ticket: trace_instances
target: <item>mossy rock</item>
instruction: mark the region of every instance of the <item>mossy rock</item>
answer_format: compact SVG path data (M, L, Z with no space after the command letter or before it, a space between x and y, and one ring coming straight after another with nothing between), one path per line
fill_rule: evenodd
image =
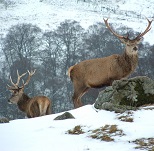
M104 109L108 108L109 111L111 109L109 108L114 108L114 106L118 107L120 109L126 108L137 107L148 104L154 104L154 81L151 79L147 77L143 76L140 76L129 79L117 80L115 80L112 85L113 86L108 87L103 91L101 92L96 100L95 104L95 108L100 109ZM106 107L106 102L107 102L111 103L108 105L111 107Z

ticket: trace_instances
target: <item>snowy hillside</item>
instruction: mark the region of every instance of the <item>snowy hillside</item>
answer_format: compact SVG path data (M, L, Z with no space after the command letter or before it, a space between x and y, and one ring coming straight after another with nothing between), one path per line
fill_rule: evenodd
M0 124L0 151L75 151L134 151L149 150L153 151L154 141L154 106L143 108L137 111L132 111L122 114L101 110L103 111L96 111L91 104L77 109L69 111L76 118L60 121L56 121L52 119L63 113L56 114L30 119L14 120L9 123L4 124ZM127 26L139 32L145 30L147 23L146 17L151 20L153 18L154 2L153 0L128 0L130 1L122 0L107 0L107 2L98 3L99 0L92 0L95 2L88 3L81 0L8 0L4 0L4 4L0 3L0 37L4 37L11 26L20 23L31 23L37 25L43 30L50 30L54 29L62 22L66 19L76 20L86 29L97 22L103 22L103 17L110 17L109 23L114 23L114 27L117 28L120 26ZM144 36L144 39L152 45L154 44L154 39L152 38L154 34L154 22L151 31ZM72 131L77 125L84 134L68 134L68 131ZM0 61L4 59L2 55L0 57ZM138 147L138 149L134 148Z
M122 0L108 0L105 2L103 1L99 2L99 0L94 0L90 2L84 2L81 0L64 0L66 1L60 0L8 0L12 3L4 4L0 4L0 20L1 24L0 25L0 33L5 35L8 29L13 25L20 23L30 23L35 24L44 30L50 30L57 27L59 23L67 19L71 19L80 22L83 27L86 28L93 24L97 22L102 22L104 17L110 17L110 22L115 23L115 28L119 26L125 25L132 28L137 31L140 32L144 30L147 24L145 17L151 19L153 17L154 4L153 0L139 0L141 1L133 0L128 1ZM150 44L154 44L154 40L150 37L154 34L154 28L145 36L145 40L149 42Z
M153 106L136 111L132 111L121 114L116 114L116 113L103 110L96 112L91 104L77 109L69 111L76 119L69 119L56 121L52 119L63 113L30 119L15 120L5 124L0 124L0 150L3 151L60 151L64 150L69 151L87 151L85 150L94 151L131 151L152 150L152 146L154 146L154 124L153 120L154 114L154 106ZM75 126L81 127L83 134L68 134L68 130L73 130ZM138 146L135 142L140 142ZM114 127L117 125L117 128ZM138 149L134 149L138 147Z

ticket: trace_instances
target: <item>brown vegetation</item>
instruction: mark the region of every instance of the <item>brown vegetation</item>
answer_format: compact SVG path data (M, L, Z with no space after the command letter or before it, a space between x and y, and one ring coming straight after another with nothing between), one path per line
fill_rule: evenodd
M91 133L90 137L96 139L100 139L100 140L109 142L110 141L114 141L114 138L112 137L117 136L122 136L124 135L123 131L117 128L117 125L106 125L104 126L99 128L92 131L92 135Z

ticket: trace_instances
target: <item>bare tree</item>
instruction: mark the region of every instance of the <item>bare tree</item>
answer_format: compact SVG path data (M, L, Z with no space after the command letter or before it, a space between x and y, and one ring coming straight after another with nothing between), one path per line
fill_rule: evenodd
M82 56L81 57L81 53L83 42L84 29L80 26L79 22L74 21L70 20L64 20L66 21L62 22L55 32L55 36L54 37L56 41L56 44L60 46L59 47L61 57L59 61L60 61L60 65L61 71L60 76L63 82L64 89L63 89L65 96L64 96L66 101L70 100L70 96L71 96L70 92L72 91L71 85L66 73L69 66L80 60Z
M10 66L12 65L15 60L19 60L21 61L24 59L22 58L31 59L32 56L36 54L35 53L38 49L40 45L40 37L41 31L38 27L31 24L19 24L14 26L13 26L9 29L8 33L5 38L3 44L2 49L5 55L6 59L6 60Z

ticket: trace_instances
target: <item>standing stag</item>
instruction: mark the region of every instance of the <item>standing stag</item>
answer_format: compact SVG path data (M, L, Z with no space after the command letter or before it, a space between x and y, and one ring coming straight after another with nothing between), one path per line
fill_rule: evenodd
M87 92L89 88L97 88L105 86L111 85L114 80L117 80L128 77L135 69L138 63L138 46L137 46L141 41L144 35L151 29L151 25L152 21L148 20L148 25L144 32L139 34L136 38L132 39L129 38L129 36L123 36L118 34L112 30L108 23L108 19L104 19L105 24L106 26L110 31L114 35L123 43L125 44L125 48L124 53L120 55L116 54L111 55L111 56L100 58L88 60L83 61L75 65L70 67L68 70L68 75L73 83L74 89L73 99L74 107L77 108L81 106L82 106L81 100L80 100L83 95Z
M28 118L31 118L40 116L49 115L51 112L51 108L50 110L51 105L51 101L47 97L43 96L36 96L32 98L31 98L27 95L24 93L24 89L26 85L28 85L29 82L31 78L34 74L36 70L29 72L28 70L28 75L29 74L26 82L22 81L23 83L21 87L19 87L20 80L27 72L22 74L23 75L19 75L18 70L17 71L17 76L18 76L16 84L14 83L13 82L11 76L10 79L12 86L9 86L8 84L8 89L12 92L12 96L11 97L8 101L9 101L9 103L17 104L19 109L24 112L25 112Z

